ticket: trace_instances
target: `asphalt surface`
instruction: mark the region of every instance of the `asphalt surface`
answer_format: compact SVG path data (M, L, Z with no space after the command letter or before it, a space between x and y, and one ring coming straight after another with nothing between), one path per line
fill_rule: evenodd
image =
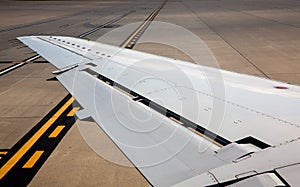
M161 21L178 25L187 29L203 40L217 59L220 68L241 73L254 75L300 85L300 2L293 0L225 0L205 0L201 1L193 0L183 1L169 0L154 19L156 21ZM0 70L21 62L36 54L13 39L19 36L36 34L78 36L89 31L122 15L129 11L134 11L109 27L102 28L84 37L92 40L96 40L107 32L124 25L145 20L161 2L137 1L70 2L66 1L60 2L19 2L0 2L0 43ZM150 186L139 172L133 167L128 167L116 164L105 159L110 156L113 160L126 165L132 165L126 158L94 123L90 123L77 121L61 139L57 146L29 182L29 186L80 186ZM0 149L8 152L7 156L3 154L0 164L3 165L11 149L54 108L59 104L68 93L64 89L57 81L46 81L54 75L50 73L56 69L40 57L34 62L29 63L0 77ZM176 48L156 43L136 44L135 49L173 58L191 61L189 57ZM92 150L78 131L93 131L99 138L99 146L103 147L107 155L101 157ZM103 40L108 43L118 45L118 41L125 40L127 35L119 32L119 39L114 38ZM147 37L150 33L146 30L140 38ZM190 49L194 47L191 42Z

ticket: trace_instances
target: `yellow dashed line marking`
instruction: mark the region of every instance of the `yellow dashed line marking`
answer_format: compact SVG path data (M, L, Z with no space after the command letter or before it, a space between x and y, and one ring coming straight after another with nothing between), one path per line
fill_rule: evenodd
M0 155L5 155L9 152L6 151L0 151Z
M45 151L36 151L31 157L25 164L23 167L24 168L32 168L37 161L44 152Z
M74 100L74 98L72 97L45 123L26 143L4 164L0 170L0 181L7 173L22 157L34 144L46 131L57 119L71 104Z
M132 34L130 38L121 46L122 48L126 47L131 40L135 37L137 37L142 30L150 21L155 15L158 10L158 9L154 11L142 25L133 33L135 34ZM128 47L130 47L129 45Z
M74 116L75 112L79 110L79 107L75 107L66 115L70 117L73 116Z
M57 119L71 104L74 100L74 98L72 97L39 129L14 155L0 168L0 180L5 176L24 155L35 143L48 129ZM132 39L136 40L141 33L143 28L147 25L147 24L155 15L158 10L156 10L135 32L121 47L125 48L124 47L129 44L129 43ZM41 156L44 152L45 151L36 151L26 163L23 167L24 168L32 168L36 162ZM49 135L49 138L57 137L57 136L62 130L65 126L61 125L57 126L55 130ZM75 107L66 115L69 116L74 116L75 112L79 110L79 107ZM0 154L4 155L8 153L5 150L4 152L0 152ZM1 156L0 159L2 158Z
M56 138L60 132L64 129L65 126L64 125L61 125L57 126L53 132L49 135L49 138Z

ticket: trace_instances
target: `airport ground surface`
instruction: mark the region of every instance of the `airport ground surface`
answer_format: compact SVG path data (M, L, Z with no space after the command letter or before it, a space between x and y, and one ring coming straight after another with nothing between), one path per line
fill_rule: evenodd
M159 12L154 20L176 24L190 30L203 40L213 53L222 69L269 78L294 84L300 85L300 2L296 0L189 0L185 1L169 0ZM135 10L124 17L110 27L100 29L85 37L94 41L116 27L139 21L144 21L161 2L143 1L113 1L91 2L46 1L40 2L8 1L0 2L0 70L27 59L35 54L29 49L13 40L19 36L38 34L77 36L126 13ZM126 167L111 163L95 153L86 143L80 134L78 128L93 131L102 135L98 142L115 158L129 163L122 154L94 123L86 123L77 121L63 137L58 145L37 171L29 186L120 186L150 186L139 172L133 167ZM41 58L0 76L0 149L8 154L1 156L0 164L2 167L11 156L10 152L16 143L55 107L68 94L58 81L46 81L53 76L51 72L56 69ZM149 44L137 44L134 49L179 59L188 59L188 57L174 48L159 44L147 43Z

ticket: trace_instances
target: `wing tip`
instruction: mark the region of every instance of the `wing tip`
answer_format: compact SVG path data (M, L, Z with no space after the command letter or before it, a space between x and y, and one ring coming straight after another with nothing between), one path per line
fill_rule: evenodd
M29 45L28 41L29 43L32 39L33 40L37 38L37 36L20 36L15 38L17 38L17 40L18 40L24 44L24 45L29 46Z
M21 41L28 39L32 39L33 37L37 37L35 36L20 36L16 37L16 38Z

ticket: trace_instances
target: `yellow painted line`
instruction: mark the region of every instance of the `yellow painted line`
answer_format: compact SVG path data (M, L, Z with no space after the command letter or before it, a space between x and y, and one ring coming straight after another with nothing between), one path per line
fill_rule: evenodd
M44 152L45 151L36 151L31 157L25 164L22 168L32 168L37 161Z
M122 48L126 47L131 40L137 35L137 33L141 31L149 21L150 20L151 20L154 15L155 15L158 10L157 10L155 11L151 14L151 16L138 28L140 29L138 29L133 33L135 34L132 34L130 38L121 46Z
M0 157L1 160L3 158L1 157Z
M0 181L7 173L22 157L34 144L46 131L57 119L71 104L74 100L74 98L72 97L45 123L26 143L4 164L0 170Z
M0 151L0 155L5 155L9 152L6 151Z
M49 135L49 138L56 138L60 132L64 129L65 126L64 125L61 125L57 126L53 132Z
M79 110L79 107L75 107L66 115L69 116L74 116L75 112Z
M146 20L137 31L132 35L131 36L121 47L123 48L127 46L129 42L129 40L130 42L132 38L142 29L147 22Z

